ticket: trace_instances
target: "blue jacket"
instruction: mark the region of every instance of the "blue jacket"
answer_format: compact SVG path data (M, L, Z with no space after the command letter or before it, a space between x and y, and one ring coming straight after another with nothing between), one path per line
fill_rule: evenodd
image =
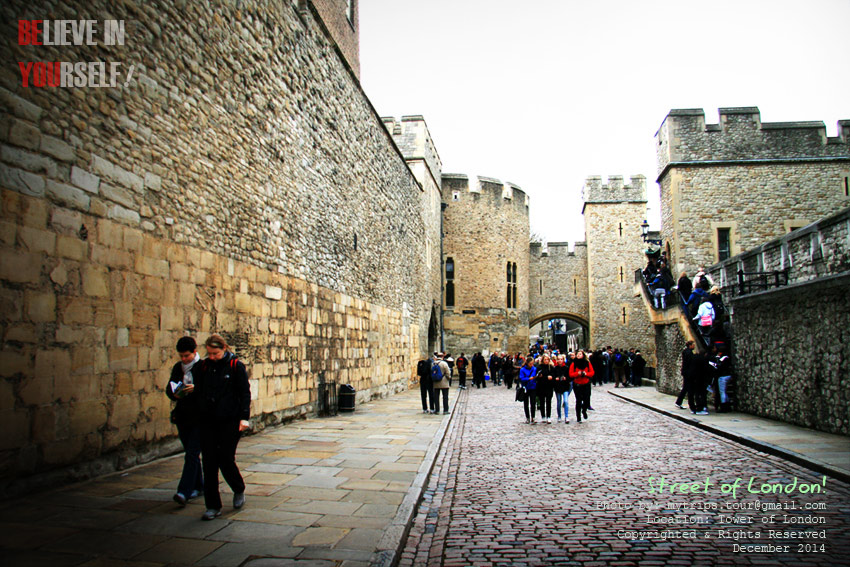
M693 291L687 301L687 305L699 305L703 297L707 297L708 293L707 291L701 288L697 287Z
M519 375L520 384L527 390L536 390L536 382L537 368L533 366L530 368L524 365L520 370Z

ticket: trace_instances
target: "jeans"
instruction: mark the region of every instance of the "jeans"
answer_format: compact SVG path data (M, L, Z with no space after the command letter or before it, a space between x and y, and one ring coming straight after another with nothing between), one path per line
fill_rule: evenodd
M718 378L718 387L720 398L720 403L724 404L728 402L728 398L726 390L728 383L731 379L731 376L722 376Z
M570 394L572 390L572 385L566 391L562 392L555 392L556 402L556 408L557 418L560 420L562 417L562 406L563 408L563 417L565 420L569 418L568 403L568 399Z
M526 419L534 419L535 417L537 401L536 390L527 390L527 395L523 402Z
M420 376L420 390L422 406L423 411L429 411L427 410L435 411L435 394L432 380L429 378L425 379Z
M204 493L206 508L220 510L222 505L219 489L219 469L223 477L234 493L241 493L245 491L245 483L235 462L235 455L240 435L238 419L227 419L219 421L204 421L201 426L201 447L203 459L204 482Z
M662 309L666 309L666 291L662 288L657 288L653 291L654 301L654 307Z
M178 484L177 492L188 499L194 491L203 491L204 487L200 454L201 456L201 432L199 424L185 424L181 423L177 424L178 434L185 451L183 468L181 478Z
M538 383L537 396L540 402L540 406L541 418L550 418L551 416L553 390L549 387L543 387L542 389Z

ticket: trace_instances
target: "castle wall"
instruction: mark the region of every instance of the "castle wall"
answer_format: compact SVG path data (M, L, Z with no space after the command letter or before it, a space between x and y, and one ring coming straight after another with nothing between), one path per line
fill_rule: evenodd
M3 61L117 61L136 65L132 84L102 89L22 88L16 68L0 70L0 186L3 190L0 330L3 340L0 374L3 476L22 474L126 451L137 456L174 435L163 388L174 359L173 344L180 335L223 332L249 367L253 391L252 414L260 422L272 422L288 414L310 411L320 379L353 383L362 399L404 387L427 343L427 324L431 306L424 274L427 263L420 187L357 83L311 18L303 19L290 3L183 3L116 4L104 1L56 4L51 17L77 19L107 14L126 21L126 46L2 46ZM45 16L19 0L2 4L3 22Z
M586 321L588 310L587 248L586 242L577 242L572 253L567 243L548 243L545 255L541 244L532 243L530 249L529 318L532 322L539 317L548 314L556 313L576 315Z
M757 107L737 109L720 109L720 125L706 125L703 110L672 110L656 135L662 212L662 238L670 243L674 272L685 270L692 274L698 266L712 264L718 260L717 228L730 228L732 256L850 205L847 185L850 169L849 121L839 122L841 137L827 138L823 123L761 123Z
M443 200L447 205L444 214L444 258L453 258L455 267L455 305L444 312L445 348L452 353L490 350L520 351L528 348L529 263L528 240L529 236L528 201L526 194L517 187L486 178L469 179L464 175L444 175L442 179ZM517 265L517 308L508 308L506 294L508 285L506 271L508 261Z
M307 11L307 2L313 5L332 40L337 46L355 76L359 79L360 75L359 32L359 0L294 0L300 3L303 11ZM352 19L348 18L347 9L350 1L352 5Z
M646 264L640 226L646 216L646 196L645 179L641 176L634 176L630 185L623 184L622 177L612 176L607 185L603 185L599 177L588 177L584 190L585 203L584 209L587 250L588 295L591 348L610 346L617 348L638 347L650 363L654 366L654 331L650 325L648 316L640 298L634 294L634 272Z
M737 404L742 411L842 435L850 435L850 398L846 382L850 372L850 301L846 292L850 287L850 207L836 214L711 267L710 272L716 281L725 284L726 302L730 309L734 351ZM787 270L789 286L733 297L738 269L748 272L757 271Z

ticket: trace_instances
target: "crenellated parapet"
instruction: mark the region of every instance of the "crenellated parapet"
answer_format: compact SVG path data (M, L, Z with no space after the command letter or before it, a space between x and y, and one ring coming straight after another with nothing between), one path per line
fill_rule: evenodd
M442 187L443 201L450 205L454 202L474 201L477 205L484 205L494 209L503 210L510 208L528 218L529 208L529 197L518 185L492 178L480 176L475 176L471 178L465 174L442 174Z
M382 121L405 159L409 163L419 160L424 162L436 185L440 184L442 168L442 163L424 118L418 114L411 116L403 116L398 120L393 117L382 117Z
M590 203L647 202L646 178L642 175L631 176L629 184L624 183L624 176L616 175L608 176L608 184L603 184L601 176L588 176L582 189L582 198L585 204Z
M765 160L825 160L850 157L850 120L838 120L838 137L828 137L823 121L762 123L758 107L719 108L719 123L707 125L703 109L674 109L669 112L655 136L659 179L673 164L686 165L703 163L740 162L753 163Z

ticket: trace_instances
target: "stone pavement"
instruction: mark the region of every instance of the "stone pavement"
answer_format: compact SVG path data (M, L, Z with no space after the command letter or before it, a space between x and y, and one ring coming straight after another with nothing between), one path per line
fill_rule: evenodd
M514 393L499 387L462 393L399 564L407 566L680 565L844 565L850 552L850 485L772 455L766 454L607 394L607 386L594 389L589 420L577 425L570 407L570 424L525 425L521 404L513 401ZM683 494L669 483L699 483L686 486L699 492ZM763 488L785 492L761 493ZM661 477L669 484L661 489ZM741 480L733 496L730 490Z
M247 485L247 503L241 511L230 509L230 490L222 483L224 507L222 518L204 523L199 519L204 510L202 497L181 509L172 500L182 465L182 454L88 482L9 501L0 504L0 554L2 567L47 565L54 567L83 565L87 567L225 566L276 567L301 564L310 567L388 565L394 560L451 416L422 415L418 389L358 406L353 414L341 414L337 417L299 421L241 439L236 458Z
M844 436L827 433L782 422L738 412L722 413L711 412L709 416L697 416L674 406L676 397L659 392L652 388L611 389L610 393L658 412L755 448L787 459L850 483L850 439Z

